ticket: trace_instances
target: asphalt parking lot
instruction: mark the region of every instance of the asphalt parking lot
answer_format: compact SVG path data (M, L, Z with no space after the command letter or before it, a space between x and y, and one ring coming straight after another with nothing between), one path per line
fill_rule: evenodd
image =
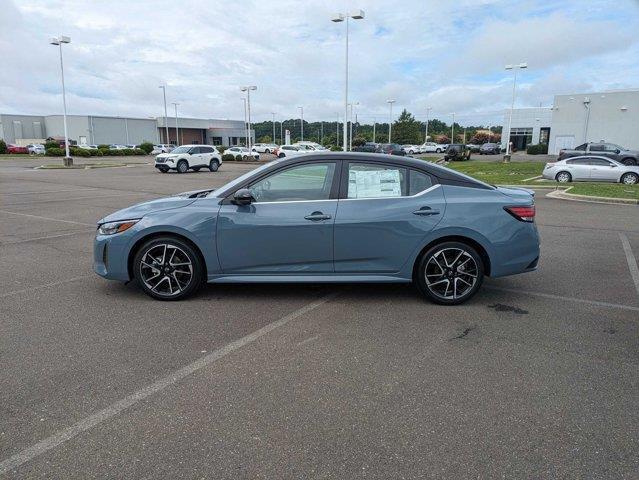
M0 162L0 386L0 475L12 478L519 478L636 478L639 467L639 283L636 260L639 256L639 209L635 206L595 204L548 199L541 190L537 193L538 225L543 243L539 271L521 276L487 280L480 293L464 306L449 308L426 303L410 285L208 285L193 299L175 303L155 302L130 285L105 281L91 272L92 246L96 219L130 204L178 192L222 185L255 165L225 163L217 173L158 174L151 165L91 170L32 170L37 161L7 160Z

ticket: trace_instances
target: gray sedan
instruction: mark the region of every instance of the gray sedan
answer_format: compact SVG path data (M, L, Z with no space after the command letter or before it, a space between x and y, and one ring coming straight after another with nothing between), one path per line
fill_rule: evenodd
M574 181L607 182L623 183L628 185L639 184L639 166L628 166L614 160L599 156L588 155L584 156L574 157L554 162L547 163L542 174L543 178L554 180L563 183Z

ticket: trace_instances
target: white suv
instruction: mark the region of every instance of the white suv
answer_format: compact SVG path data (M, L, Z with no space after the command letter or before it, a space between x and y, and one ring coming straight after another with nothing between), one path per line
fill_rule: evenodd
M250 150L246 147L235 146L228 148L223 152L226 154L232 154L234 157L241 156L242 160L248 160L250 156L253 160L259 161L260 157L259 154L254 147Z
M440 153L444 151L445 151L445 145L441 145L433 142L424 142L420 147L421 153Z
M164 153L157 155L155 162L155 166L160 172L165 173L171 170L175 170L179 173L185 173L190 169L197 172L202 168L207 168L212 172L216 172L222 163L221 155L214 146L204 145L183 145L174 149L169 153Z

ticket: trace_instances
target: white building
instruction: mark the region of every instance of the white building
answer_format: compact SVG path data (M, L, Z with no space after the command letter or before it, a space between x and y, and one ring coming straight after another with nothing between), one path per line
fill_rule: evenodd
M526 146L533 144L547 144L549 140L552 112L550 108L539 107L537 108L523 108L513 110L511 123L510 138L515 149L520 151L525 150ZM507 134L510 114L510 110L506 110L503 123L502 148L506 149Z
M598 142L603 141L617 144L629 149L639 150L639 89L565 95L556 95L554 99L549 149L549 153L558 154L561 148L572 148L586 142Z

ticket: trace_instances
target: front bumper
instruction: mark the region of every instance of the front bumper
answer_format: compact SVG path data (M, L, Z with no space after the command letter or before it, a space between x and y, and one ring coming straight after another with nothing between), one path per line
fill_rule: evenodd
M94 240L93 267L94 272L107 279L123 281L130 281L128 269L128 256L130 236L123 232L122 234L108 235L103 235L97 234Z

